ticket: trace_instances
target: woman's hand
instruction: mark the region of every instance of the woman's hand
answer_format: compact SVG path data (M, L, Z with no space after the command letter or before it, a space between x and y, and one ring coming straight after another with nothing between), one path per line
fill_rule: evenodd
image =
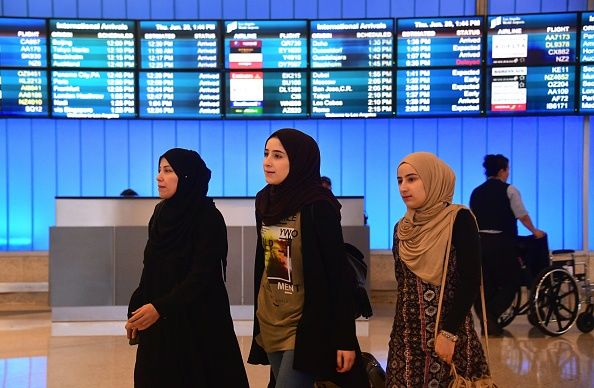
M435 343L435 351L439 358L446 362L446 363L451 364L454 351L455 347L455 342L449 339L440 333L437 337Z
M138 333L138 329L132 327L130 323L128 322L127 321L125 326L127 334L127 339L133 339L137 337Z
M134 332L134 330L145 330L151 326L159 319L160 315L157 311L152 304L146 304L141 307L132 313L132 316L128 320L126 324L126 331L132 331L131 336Z
M337 365L336 372L343 373L349 371L352 367L355 361L356 355L355 351L337 350Z

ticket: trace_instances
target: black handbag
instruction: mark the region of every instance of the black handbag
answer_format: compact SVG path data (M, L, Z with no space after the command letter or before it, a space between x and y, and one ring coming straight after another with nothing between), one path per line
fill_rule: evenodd
M386 373L381 365L375 357L370 353L366 352L362 352L361 355L363 363L369 382L370 388L385 388L386 380Z

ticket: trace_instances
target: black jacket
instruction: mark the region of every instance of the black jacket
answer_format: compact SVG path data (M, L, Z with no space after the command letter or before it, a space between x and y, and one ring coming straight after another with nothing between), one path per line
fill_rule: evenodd
M193 227L191 248L187 254L164 257L153 260L145 260L140 285L130 298L129 313L147 303L152 303L160 315L159 320L148 329L140 332L135 369L135 387L202 387L206 388L233 387L248 387L248 382L232 322L227 292L223 281L221 264L227 253L227 239L225 222L219 210L211 204L196 220Z
M345 253L341 225L335 210L327 201L319 201L301 208L301 227L304 287L305 292L302 316L297 329L295 347L294 368L314 374L321 380L329 379L342 382L340 387L367 387L366 378L361 367L359 344L356 337L353 301L354 291ZM258 237L255 262L254 282L255 294L254 329L253 338L261 332L255 314L261 279L264 269L264 254L260 233L261 221L257 220ZM351 371L343 374L336 374L336 350L355 350L358 356L356 364ZM265 351L253 340L248 362L254 364L269 364Z

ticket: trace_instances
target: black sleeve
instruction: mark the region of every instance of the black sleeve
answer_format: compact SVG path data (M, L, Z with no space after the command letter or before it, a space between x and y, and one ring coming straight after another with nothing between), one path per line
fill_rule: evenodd
M313 204L313 211L315 215L314 222L317 239L317 244L320 250L320 255L327 274L327 279L331 295L333 314L335 318L334 326L335 330L335 337L338 350L355 350L357 346L356 331L353 304L353 288L352 277L348 267L340 221L335 209L327 201L321 201Z
M132 312L143 306L146 302L144 295L143 289L144 281L144 269L143 269L140 280L139 285L133 293L130 299L128 310L128 318L132 317Z
M479 234L474 217L468 210L463 209L458 212L454 223L453 230L452 243L456 250L457 269L457 281L454 285L454 293L453 302L443 322L442 328L447 331L455 334L460 327L479 293L480 288L481 264L481 258Z
M131 296L130 301L128 307L128 318L132 317L132 312L136 310L144 305L148 303L144 294L145 275L144 266L143 268L139 284ZM150 217L148 229L149 231L153 222L154 215Z
M253 314L254 318L253 323L253 333L251 346L247 362L251 364L257 364L268 365L269 363L265 350L253 339L260 333L259 321L256 315L258 307L258 295L259 293L261 280L264 272L264 250L261 241L261 234L260 230L262 222L256 213L256 233L257 237L255 258L254 265L254 309ZM274 376L270 370L271 378L269 386L274 386Z
M217 282L222 282L222 263L228 252L226 226L223 218L219 210L213 207L206 210L205 214L201 215L195 236L191 268L185 279L170 292L166 295L151 302L160 315L166 315L173 311L185 308L189 304L200 298Z
M258 307L258 301L261 282L265 267L264 249L261 240L261 228L262 224L260 220L256 214L256 235L257 239L256 244L256 249L254 261L254 285L253 283L254 291L254 328L253 335L254 337L260 333L259 323L256 314Z

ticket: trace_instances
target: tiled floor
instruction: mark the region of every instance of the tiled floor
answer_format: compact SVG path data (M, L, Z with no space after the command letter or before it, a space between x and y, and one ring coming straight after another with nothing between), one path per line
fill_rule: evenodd
M73 325L51 325L50 313L0 313L0 388L48 387L53 388L75 388L96 387L117 388L132 387L132 373L136 348L128 345L124 335L114 335L124 324L120 322L112 323ZM547 337L532 327L522 315L509 326L505 338L494 338L490 340L492 369L499 387L555 387L594 388L594 332L584 334L574 328L560 337ZM376 306L376 313L367 326L360 327L360 342L363 349L372 352L385 366L389 333L391 327L393 305ZM266 367L246 365L251 385L257 388L266 386L268 371ZM236 322L236 329L244 357L249 348L251 337L245 336L250 330L251 322Z

